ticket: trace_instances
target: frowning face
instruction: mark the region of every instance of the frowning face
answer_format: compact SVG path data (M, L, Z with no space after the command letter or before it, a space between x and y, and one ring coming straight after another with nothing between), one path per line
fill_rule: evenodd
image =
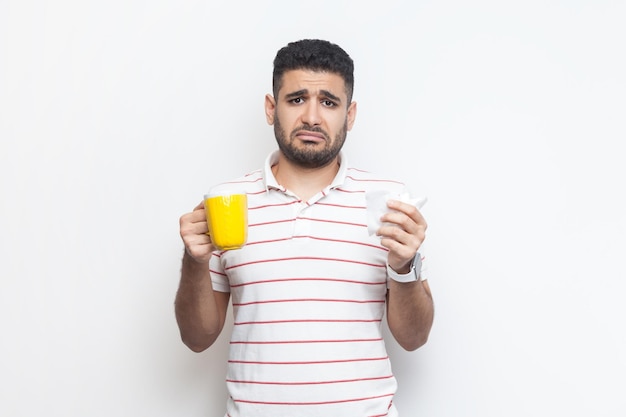
M288 160L297 165L306 168L319 168L329 164L335 160L345 141L348 131L352 128L356 114L356 102L348 103L344 80L338 74L306 70L292 70L284 73L281 87L278 93L278 97L266 96L265 105L266 115L268 123L274 126L275 135L279 148Z

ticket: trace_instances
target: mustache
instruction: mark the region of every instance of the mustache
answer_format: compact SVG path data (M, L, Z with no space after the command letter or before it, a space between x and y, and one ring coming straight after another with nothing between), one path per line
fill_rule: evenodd
M313 126L303 125L296 128L291 132L291 137L295 136L298 132L303 131L313 132L320 133L326 138L329 139L329 135L328 134L325 130L318 126Z

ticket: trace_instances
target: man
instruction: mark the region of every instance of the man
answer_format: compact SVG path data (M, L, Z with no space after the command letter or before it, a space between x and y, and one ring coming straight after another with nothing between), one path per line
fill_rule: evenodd
M211 244L202 203L180 218L180 233L185 245L180 282L174 307L183 342L196 353L211 346L222 331L231 294L234 317L227 377L229 396L226 416L325 416L398 416L392 400L397 387L380 329L385 310L388 326L396 341L406 350L415 350L426 342L433 320L433 303L419 250L425 237L426 223L416 206L396 200L388 201L389 211L380 218L381 224L375 235L368 234L366 196L372 192L406 193L403 183L352 168L341 151L348 132L354 124L357 108L353 100L353 60L337 45L321 40L300 40L279 50L274 60L273 95L265 96L265 117L274 130L279 149L268 157L264 168L233 181L244 187L248 196L249 227L247 244L239 250L219 251Z

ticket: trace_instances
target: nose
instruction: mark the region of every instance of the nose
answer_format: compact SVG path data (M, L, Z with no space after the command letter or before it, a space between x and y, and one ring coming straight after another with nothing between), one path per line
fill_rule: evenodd
M320 104L314 100L309 100L304 107L304 111L302 117L302 122L307 125L311 126L315 126L321 124L321 118L320 107L319 109Z

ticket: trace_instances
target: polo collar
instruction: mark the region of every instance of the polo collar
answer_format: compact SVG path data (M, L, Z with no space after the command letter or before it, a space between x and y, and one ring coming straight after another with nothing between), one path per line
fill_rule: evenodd
M279 149L269 154L264 163L263 177L266 191L272 189L276 189L284 192L285 188L278 183L272 171L272 166L278 163L279 155ZM338 171L335 177L331 183L326 189L332 189L341 186L345 181L348 168L347 159L342 151L339 152L338 159L340 166Z

